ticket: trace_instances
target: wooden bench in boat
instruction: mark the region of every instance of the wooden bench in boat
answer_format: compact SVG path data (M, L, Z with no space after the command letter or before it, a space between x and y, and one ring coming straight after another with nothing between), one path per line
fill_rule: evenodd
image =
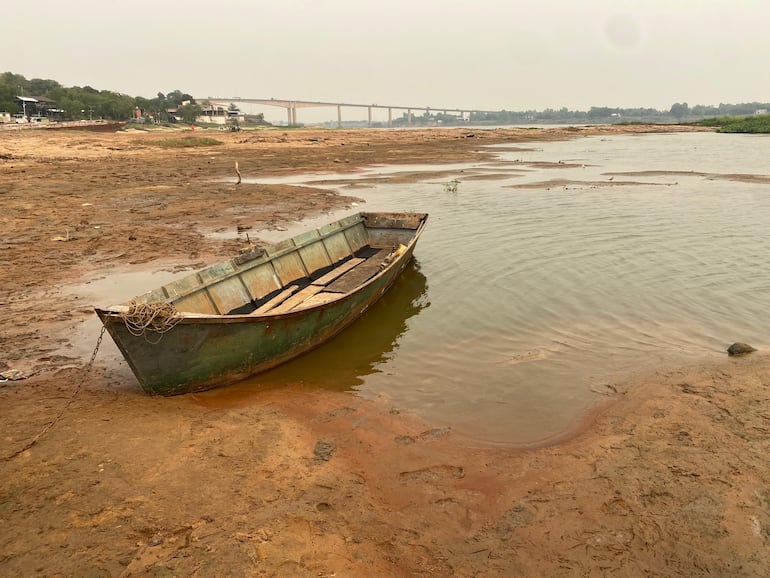
M361 285L378 272L383 262L393 251L389 248L381 248L365 258L361 257L354 257L320 277L301 289L299 285L291 285L252 312L252 315L284 313L300 306L309 306L331 301Z
M251 315L263 314L278 306L300 289L299 285L291 285L285 289L262 305L254 310Z

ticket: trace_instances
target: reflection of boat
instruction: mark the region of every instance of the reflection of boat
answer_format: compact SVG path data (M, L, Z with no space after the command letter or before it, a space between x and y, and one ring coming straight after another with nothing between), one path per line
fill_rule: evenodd
M415 258L405 269L389 291L354 324L331 341L298 359L245 382L236 388L249 396L252 384L270 385L305 382L317 387L341 390L346 390L363 383L363 377L379 371L378 367L388 359L397 347L399 339L407 330L407 322L429 305L427 298L427 279L420 270L419 262Z
M352 323L390 288L409 262L418 239L427 221L427 214L403 213L360 213L263 249L254 249L231 260L208 268L140 296L124 304L95 310L145 390L155 394L170 395L203 390L235 382L278 365L321 344Z

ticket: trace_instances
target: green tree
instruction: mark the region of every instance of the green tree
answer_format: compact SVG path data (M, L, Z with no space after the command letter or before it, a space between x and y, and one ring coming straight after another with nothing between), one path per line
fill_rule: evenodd
M202 112L202 108L200 105L193 103L188 103L178 108L178 115L185 123L192 124L198 116L200 116Z
M178 90L174 90L166 95L165 99L168 101L169 106L181 106L183 102L188 101L192 101L194 100L192 96L188 94L182 92Z
M142 111L146 113L150 110L151 104L151 100L141 97L134 97L134 106Z
M28 87L30 95L41 96L45 96L54 90L62 86L56 81L48 79L31 79L28 84Z
M11 85L0 84L0 112L16 113L18 106L15 92Z
M682 120L689 112L689 105L685 102L683 103L674 103L668 112L678 120Z

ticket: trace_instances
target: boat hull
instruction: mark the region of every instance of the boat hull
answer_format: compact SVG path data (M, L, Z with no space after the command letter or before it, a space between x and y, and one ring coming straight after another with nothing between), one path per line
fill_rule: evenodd
M123 318L113 311L96 308L97 313L144 389L150 394L173 395L205 390L230 384L280 365L324 343L355 321L384 294L388 291L412 258L415 245L424 224L424 219L420 228L400 254L396 256L379 272L360 286L336 299L322 304L281 313L260 315L246 314L181 317L167 332L136 335L129 330Z

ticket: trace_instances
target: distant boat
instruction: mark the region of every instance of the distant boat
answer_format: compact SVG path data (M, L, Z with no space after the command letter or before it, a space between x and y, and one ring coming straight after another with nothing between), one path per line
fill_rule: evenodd
M328 340L352 323L390 288L409 262L428 218L426 213L364 213L356 214L265 248L253 248L226 262L210 267L139 296L122 304L95 310L146 392L151 394L172 395L205 390L234 383L293 359Z

